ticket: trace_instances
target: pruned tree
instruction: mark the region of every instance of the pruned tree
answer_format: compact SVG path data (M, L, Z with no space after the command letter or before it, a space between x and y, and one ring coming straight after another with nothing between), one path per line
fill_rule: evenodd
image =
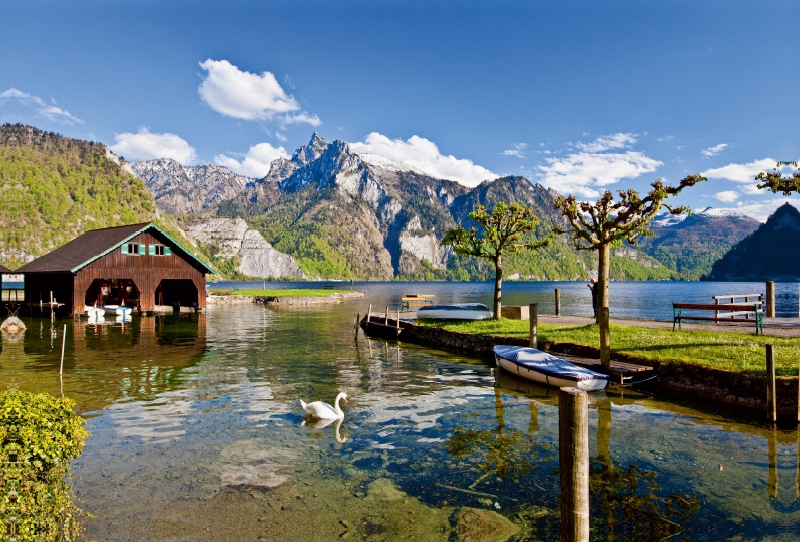
M597 310L597 322L600 333L601 364L605 367L610 367L610 337L609 322L603 315L608 313L602 309L609 307L608 298L610 250L626 241L635 246L639 237L654 235L647 225L664 206L673 216L692 211L686 206L672 207L662 202L666 199L678 194L685 188L708 179L698 174L688 176L679 182L678 186L664 185L660 179L651 184L652 190L642 199L636 190L619 191L617 202L610 191L606 191L595 203L580 201L572 194L567 197L559 196L554 203L571 225L573 246L579 250L594 250L598 251Z
M756 186L760 189L768 189L774 193L781 192L787 196L794 192L800 192L800 168L797 161L779 161L771 172L760 172L754 179L760 183ZM795 170L785 174L780 171L787 166L791 166Z
M488 259L493 261L495 268L494 319L500 320L502 307L501 296L503 273L502 255L516 253L523 249L536 249L550 245L556 231L551 232L542 240L532 243L523 243L523 238L527 233L535 230L540 222L532 207L528 208L518 202L508 205L504 202L498 201L490 214L483 205L479 205L468 216L482 227L481 231L476 227L467 230L461 226L447 230L441 242L441 246L451 246L455 253L462 256Z

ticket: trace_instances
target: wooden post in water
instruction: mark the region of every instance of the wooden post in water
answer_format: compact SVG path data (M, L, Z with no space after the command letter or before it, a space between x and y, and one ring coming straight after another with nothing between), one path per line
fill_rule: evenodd
M774 425L767 437L768 443L768 496L772 499L778 499L778 490L779 486L777 458L777 430Z
M401 327L400 326L400 314L401 310L399 307L397 310L397 318L396 323L397 335L399 335Z
M560 388L559 393L559 464L561 495L560 513L561 521L561 542L588 542L590 531L589 500L589 445L588 422L588 396L586 392L575 388Z
M386 327L388 327L388 305L385 310L385 314L384 325Z
M766 317L775 317L775 285L774 281L766 281L766 304L765 313Z
M65 350L66 332L67 326L65 323L63 330L62 344L61 355L60 369L59 374L63 374L63 366Z
M50 291L50 304L51 318L51 322L54 322L54 318L53 301L54 303L53 293L54 292Z
M767 412L768 420L774 423L776 420L776 388L775 371L774 348L772 344L766 344L766 362L767 384Z
M371 303L368 308L368 314L367 312L366 320L365 331L367 330L371 319Z
M555 292L555 314L556 316L560 316L561 312L561 300L560 289L556 287Z
M538 348L538 303L533 303L529 305L529 346L532 348Z

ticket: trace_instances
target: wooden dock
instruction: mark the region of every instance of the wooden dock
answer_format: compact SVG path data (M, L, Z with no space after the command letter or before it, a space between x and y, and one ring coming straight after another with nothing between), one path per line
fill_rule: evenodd
M593 359L557 352L550 352L550 353L575 365L583 367L593 371L608 375L614 378L617 384L623 384L642 373L653 371L653 367L614 360L612 358L610 369L603 368L599 359Z

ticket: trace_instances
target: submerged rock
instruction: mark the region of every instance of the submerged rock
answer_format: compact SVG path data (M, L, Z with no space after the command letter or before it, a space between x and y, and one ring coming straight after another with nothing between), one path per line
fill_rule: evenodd
M519 532L519 527L500 514L495 512L466 507L462 507L451 518L453 524L457 542L504 542Z
M24 323L18 318L14 316L11 316L4 321L0 326L0 331L11 334L19 333L24 331L27 329Z

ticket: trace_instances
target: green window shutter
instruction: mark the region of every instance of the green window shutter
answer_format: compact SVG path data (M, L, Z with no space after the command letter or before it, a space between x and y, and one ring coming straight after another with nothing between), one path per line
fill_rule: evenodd
M128 254L128 244L126 243L122 245L121 249L121 253L124 254Z
M164 255L166 256L170 256L171 254L171 248L165 246L164 251Z
M156 254L156 245L150 244L148 247L148 255L151 256L155 256Z
M139 244L139 255L145 255L146 253L146 245L144 244Z

